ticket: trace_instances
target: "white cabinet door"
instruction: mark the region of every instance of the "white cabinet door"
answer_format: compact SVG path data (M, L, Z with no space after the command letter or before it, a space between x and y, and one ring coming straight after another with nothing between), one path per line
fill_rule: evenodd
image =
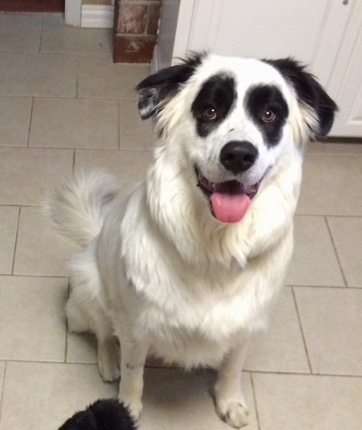
M353 3L353 7L351 15L345 30L345 34L341 44L333 70L330 81L327 87L332 97L336 100L340 110L338 114L330 135L339 136L362 136L362 0L358 0Z

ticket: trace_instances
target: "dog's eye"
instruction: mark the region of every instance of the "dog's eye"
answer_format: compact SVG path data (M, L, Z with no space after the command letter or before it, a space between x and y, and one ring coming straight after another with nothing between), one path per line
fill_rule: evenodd
M212 121L216 119L217 117L217 112L215 108L213 107L209 107L203 111L202 114L202 118L207 121Z
M270 109L266 109L261 118L264 123L273 123L277 118L276 114L271 110Z

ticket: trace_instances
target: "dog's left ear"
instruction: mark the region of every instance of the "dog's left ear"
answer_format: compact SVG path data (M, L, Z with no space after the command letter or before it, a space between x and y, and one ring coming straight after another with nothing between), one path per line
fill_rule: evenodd
M299 102L312 109L318 122L307 123L314 135L318 135L323 136L327 135L333 125L335 113L338 109L336 104L329 96L313 75L307 72L302 64L290 58L276 60L264 60L269 64L275 67L294 88L296 92Z
M138 107L139 113L142 119L147 119L158 114L163 108L174 96L182 87L182 86L192 75L195 71L196 67L201 63L206 53L200 53L198 54L192 54L180 64L163 69L156 73L147 77L137 85L136 90L138 93Z

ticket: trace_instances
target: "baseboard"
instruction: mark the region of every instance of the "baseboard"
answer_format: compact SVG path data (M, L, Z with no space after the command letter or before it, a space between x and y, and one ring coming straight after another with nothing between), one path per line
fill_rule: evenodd
M104 5L82 5L81 23L81 27L96 28L113 28L114 12L114 6Z
M158 45L157 42L154 48L153 53L153 55L150 64L151 73L155 73L159 71L160 69L158 51Z

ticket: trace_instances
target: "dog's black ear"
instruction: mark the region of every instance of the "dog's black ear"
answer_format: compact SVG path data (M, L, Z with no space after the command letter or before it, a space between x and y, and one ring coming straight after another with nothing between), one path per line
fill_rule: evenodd
M275 67L294 88L300 102L313 109L317 119L317 124L308 124L312 129L313 134L324 136L329 132L333 124L335 112L337 111L337 106L334 101L330 98L326 92L313 75L307 72L302 64L290 58L284 58L286 59L272 60L263 60L267 63Z
M157 115L163 108L166 103L181 89L183 84L191 77L198 65L200 65L206 53L196 53L191 55L180 64L163 69L156 73L149 76L138 84L136 88L138 95L138 107L139 113L142 119L146 119Z

